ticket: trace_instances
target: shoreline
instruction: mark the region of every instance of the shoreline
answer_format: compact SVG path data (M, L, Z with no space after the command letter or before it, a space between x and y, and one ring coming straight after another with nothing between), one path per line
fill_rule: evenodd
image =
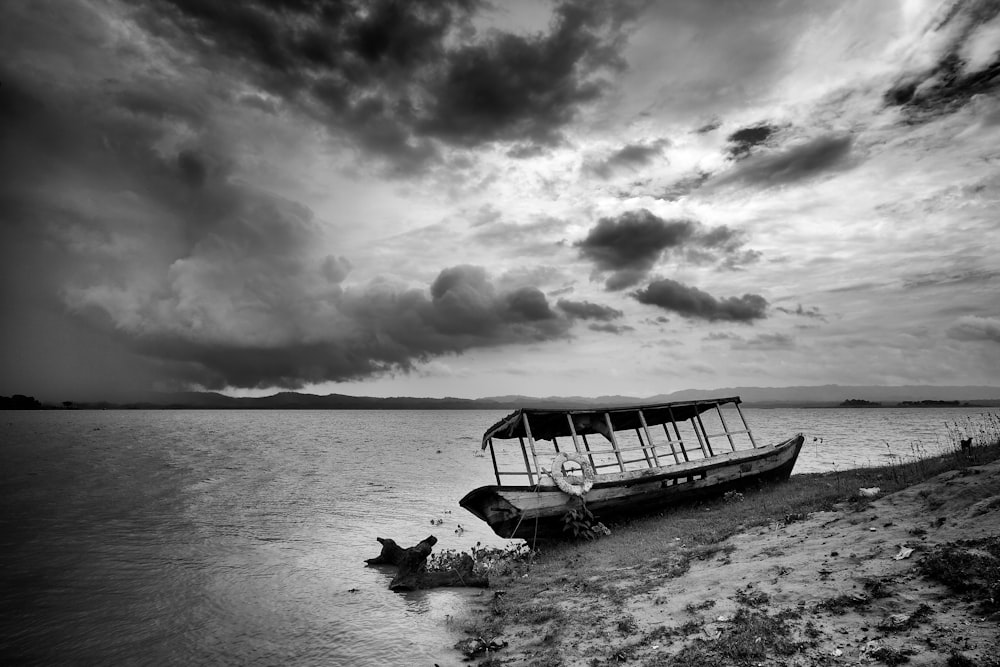
M475 664L548 667L580 665L808 665L887 664L1000 666L1000 463L995 446L980 449L979 461L940 472L926 470L920 481L890 480L894 467L875 470L895 491L872 499L855 497L859 479L830 474L814 475L810 483L853 487L852 498L815 510L786 495L780 485L751 493L736 503L719 500L614 528L613 535L590 543L557 544L544 551L529 569L494 578L493 587L475 599L463 630L501 649L473 657ZM738 528L715 540L713 518L762 510L773 519Z

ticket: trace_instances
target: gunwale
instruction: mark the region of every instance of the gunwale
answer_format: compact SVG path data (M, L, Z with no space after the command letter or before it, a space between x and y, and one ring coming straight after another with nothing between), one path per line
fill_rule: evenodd
M642 483L669 479L690 477L694 473L705 472L737 463L750 463L770 455L802 434L798 434L787 440L779 443L765 445L751 449L720 453L705 459L699 459L641 470L612 473L600 473L595 475L593 490L605 487L626 487L631 483ZM534 485L494 485L504 490L517 491L558 491L558 487L549 478Z

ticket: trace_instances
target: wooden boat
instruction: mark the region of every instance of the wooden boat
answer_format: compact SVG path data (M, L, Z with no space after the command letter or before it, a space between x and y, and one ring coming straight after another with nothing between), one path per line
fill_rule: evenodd
M485 431L482 447L490 449L497 484L477 488L461 498L460 505L484 521L501 537L533 540L565 537L564 518L570 511L584 505L599 521L606 522L657 511L678 503L763 482L788 479L804 441L802 433L777 444L758 445L742 413L739 396L714 399L595 409L519 409ZM519 449L502 441L517 440ZM509 458L519 460L512 468Z

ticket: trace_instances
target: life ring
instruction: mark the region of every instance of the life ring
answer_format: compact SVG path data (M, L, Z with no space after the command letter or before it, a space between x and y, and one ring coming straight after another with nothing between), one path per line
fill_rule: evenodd
M593 488L595 473L593 467L585 457L579 454L560 452L553 460L550 475L557 487L566 494L574 496L583 496ZM583 475L582 479L576 476L567 476L562 468L567 461L572 461L580 466Z

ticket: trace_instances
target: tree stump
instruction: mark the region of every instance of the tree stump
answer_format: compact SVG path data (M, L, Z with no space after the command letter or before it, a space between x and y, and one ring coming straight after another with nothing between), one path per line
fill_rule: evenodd
M406 549L399 547L394 540L387 538L376 538L383 548L378 557L365 560L370 565L394 565L398 567L397 573L388 586L392 590L414 590L441 587L489 587L488 577L473 574L474 561L470 555L463 553L456 568L439 571L427 571L426 562L437 539L433 536L429 536L416 545Z

